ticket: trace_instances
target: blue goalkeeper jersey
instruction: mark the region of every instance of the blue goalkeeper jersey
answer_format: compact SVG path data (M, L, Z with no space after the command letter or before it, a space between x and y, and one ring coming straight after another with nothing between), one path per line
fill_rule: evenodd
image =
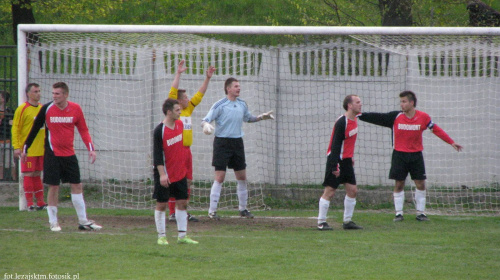
M253 116L249 111L246 102L238 98L234 101L232 101L227 98L223 98L214 104L203 119L203 121L210 123L215 120L215 137L232 138L241 138L244 134L242 128L243 121L248 122L253 122L257 121L257 117Z

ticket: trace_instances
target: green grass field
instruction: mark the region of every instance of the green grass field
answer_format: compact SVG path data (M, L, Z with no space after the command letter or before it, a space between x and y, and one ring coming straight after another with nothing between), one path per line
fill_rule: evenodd
M366 228L361 231L345 231L341 229L342 211L330 210L329 221L336 229L330 232L320 232L315 229L316 210L254 212L256 219L248 220L232 217L236 212L221 212L224 218L220 221L209 221L204 212L193 212L202 220L198 223L189 223L188 235L199 241L199 245L179 245L175 243L176 235L176 224L169 221L167 228L170 245L162 247L156 244L156 235L152 211L88 209L89 216L105 227L101 232L79 232L76 227L76 216L73 208L59 208L59 218L63 231L57 234L49 231L46 212L20 212L14 207L0 207L0 279L13 279L17 276L30 276L36 279L68 279L63 277L84 279L362 279L498 279L500 268L500 217L444 216L430 216L431 221L427 223L418 222L408 213L404 222L396 224L392 222L393 214L386 212L361 211L355 212L355 221Z

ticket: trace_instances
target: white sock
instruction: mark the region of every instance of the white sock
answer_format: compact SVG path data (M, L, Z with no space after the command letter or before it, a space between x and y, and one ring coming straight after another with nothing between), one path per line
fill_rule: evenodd
M346 194L344 201L344 217L343 219L344 223L348 223L352 218L356 203L356 198L354 198L348 197Z
M176 209L176 218L178 233L178 238L182 238L186 236L188 220L187 222L187 210L182 210Z
M396 215L403 215L403 207L404 203L405 195L404 191L402 191L398 193L396 192L393 193Z
M426 201L426 190L418 190L418 188L415 192L415 197L417 214L423 214L425 213Z
M214 181L214 182L211 189L210 196L210 202L209 213L213 213L213 212L217 211L218 202L220 197L220 195L222 188L222 183L217 182L219 181Z
M243 210L247 209L248 193L246 180L238 180L237 183L237 193L239 200L239 211L243 211Z
M164 211L155 210L155 213L154 213L156 228L158 233L158 237L165 237L166 235L166 212Z
M82 193L78 194L71 194L71 196L72 202L76 211L79 221L80 224L84 224L88 222L86 212L86 208Z
M326 200L321 197L319 201L319 209L318 220L318 224L320 224L326 221L328 209L329 209L330 201Z
M57 206L49 206L47 207L47 211L49 218L49 223L52 224L57 223L58 221L57 213L58 211Z

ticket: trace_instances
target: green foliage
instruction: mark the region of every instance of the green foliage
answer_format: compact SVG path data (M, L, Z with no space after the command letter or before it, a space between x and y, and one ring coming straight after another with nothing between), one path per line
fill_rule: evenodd
M230 25L297 26L379 26L381 22L381 14L377 1L363 0L255 0L251 1L237 0L222 0L214 1L192 0L179 1L175 0L147 0L141 1L119 0L82 0L78 1L64 0L39 0L32 2L32 8L37 23L50 24L130 24L153 25ZM468 26L467 0L420 0L413 1L412 14L415 26ZM289 43L297 43L315 39L314 37L292 36L218 35L213 37L246 45L275 45ZM11 5L11 1L4 0L0 6L0 39L5 44L13 44ZM482 1L496 10L500 10L500 1L490 0Z

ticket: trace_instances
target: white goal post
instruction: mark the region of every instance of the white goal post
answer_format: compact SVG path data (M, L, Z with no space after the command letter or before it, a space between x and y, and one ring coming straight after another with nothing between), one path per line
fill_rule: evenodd
M458 153L430 132L424 132L424 142L428 192L427 206L430 212L448 214L500 214L500 28L364 27L228 26L168 26L20 24L18 28L18 81L19 102L25 102L24 88L31 81L42 86L42 102L51 101L51 85L57 81L66 81L70 89L70 99L82 105L98 154L97 162L91 166L86 160L86 151L78 135L75 143L85 185L93 186L101 192L100 208L152 209L152 130L162 120L161 103L167 96L178 62L185 58L188 70L182 75L180 85L191 98L203 82L205 70L213 64L217 69L203 100L193 113L193 144L194 186L189 205L197 209L208 209L210 187L213 181L212 152L212 136L204 135L199 124L214 102L224 97L223 82L233 76L241 82L241 98L246 101L254 115L271 110L275 112L276 120L243 125L251 209L265 209L266 190L273 189L284 192L303 187L319 188L324 175L325 155L334 121L343 113L342 100L347 94L358 94L363 102L363 111L387 112L399 109L399 91L413 90L418 98L418 108L426 112L458 143L464 146L464 152ZM388 177L392 148L390 130L360 122L355 154L357 182L361 189L381 189L390 194L394 184ZM222 40L215 35L251 35L284 37L301 36L307 38L299 44L267 46L248 46ZM234 177L229 169L220 203L221 209L235 209L238 203ZM19 207L22 211L26 205L20 179Z

